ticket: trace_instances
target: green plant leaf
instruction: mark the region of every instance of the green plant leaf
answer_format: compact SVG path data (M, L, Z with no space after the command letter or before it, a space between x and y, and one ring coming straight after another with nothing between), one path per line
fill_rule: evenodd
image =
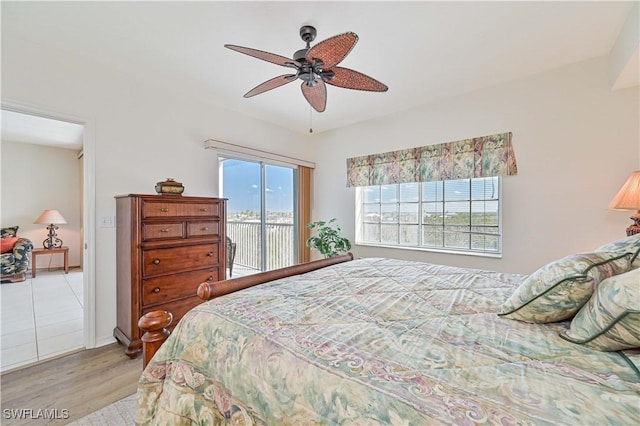
M327 222L323 221L318 221L307 224L307 228L312 229L316 231L316 236L313 236L307 239L306 246L317 250L326 257L333 257L347 251L352 247L348 239L340 235L342 229L338 224L332 225L337 221L334 217Z

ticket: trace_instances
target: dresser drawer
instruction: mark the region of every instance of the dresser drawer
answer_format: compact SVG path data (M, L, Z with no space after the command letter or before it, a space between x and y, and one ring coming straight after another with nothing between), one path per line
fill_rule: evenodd
M219 243L211 243L199 245L175 247L160 249L143 250L142 256L143 260L143 274L145 277L163 274L194 270L214 266L219 264Z
M155 239L176 238L180 238L184 237L183 226L182 222L176 222L178 223L155 224L142 224L142 235L143 241L146 241Z
M178 203L162 201L145 201L142 207L142 218L167 217L220 217L220 204L216 202L203 203L189 202Z
M142 311L142 315L143 315L151 311L160 310L165 310L173 314L173 320L168 329L171 330L175 327L183 316L192 308L204 302L203 300L196 296L189 298L183 299L163 304L151 307L144 308Z
M205 222L187 222L187 237L202 236L214 236L219 235L219 221L209 221Z
M200 283L210 281L218 281L218 268L168 275L143 280L142 292L142 302L144 306L172 301L173 300L193 296L197 294L197 289Z

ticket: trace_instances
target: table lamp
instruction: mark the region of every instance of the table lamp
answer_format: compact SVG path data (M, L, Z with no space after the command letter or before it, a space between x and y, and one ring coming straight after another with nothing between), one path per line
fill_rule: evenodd
M47 228L49 231L48 237L43 241L43 245L45 249L50 249L62 247L62 240L58 238L55 231L60 228L56 224L65 224L67 223L63 216L56 210L46 210L33 222L36 224L48 224Z
M635 222L625 229L627 236L634 235L640 233L640 170L639 170L632 173L625 183L610 203L609 208L613 210L636 210L636 213L629 218Z

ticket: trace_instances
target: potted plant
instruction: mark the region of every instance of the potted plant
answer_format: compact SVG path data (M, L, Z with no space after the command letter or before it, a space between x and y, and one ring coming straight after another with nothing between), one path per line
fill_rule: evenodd
M323 221L318 221L307 224L307 228L316 231L316 235L309 238L306 242L306 246L310 248L314 248L327 258L336 256L344 252L346 252L352 247L348 239L340 235L342 230L339 225L335 224L336 219L334 218L327 222Z

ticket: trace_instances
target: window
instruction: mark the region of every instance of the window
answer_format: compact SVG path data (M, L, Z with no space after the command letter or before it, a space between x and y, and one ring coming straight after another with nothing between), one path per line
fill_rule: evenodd
M381 185L357 188L356 244L377 245L444 251L501 255L500 177L495 177Z

